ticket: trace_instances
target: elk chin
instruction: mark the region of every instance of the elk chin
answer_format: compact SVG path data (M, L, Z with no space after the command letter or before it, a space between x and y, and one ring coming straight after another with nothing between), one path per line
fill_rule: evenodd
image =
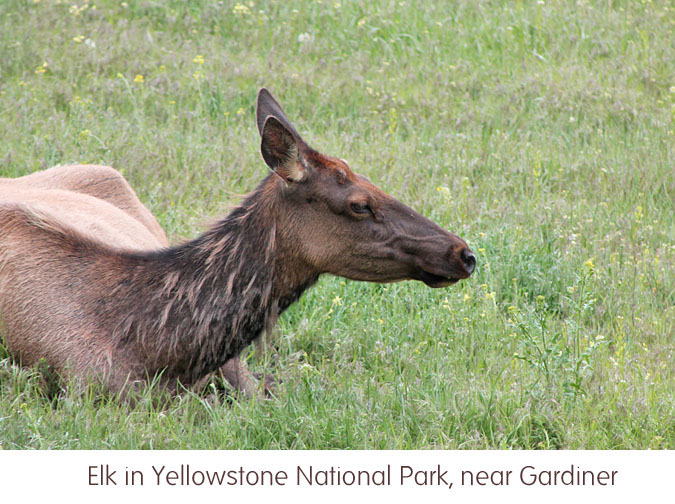
M432 288L440 288L447 287L454 284L458 282L458 278L447 277L436 275L427 271L422 271L419 279L426 285Z

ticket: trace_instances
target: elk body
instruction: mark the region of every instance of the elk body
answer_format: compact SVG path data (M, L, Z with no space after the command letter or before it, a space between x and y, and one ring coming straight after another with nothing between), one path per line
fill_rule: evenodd
M318 153L304 142L270 93L263 88L258 95L257 116L262 156L272 172L231 213L198 238L170 248L164 232L121 175L111 168L91 166L59 167L17 179L0 179L0 332L9 351L22 365L33 365L43 358L58 374L83 381L101 380L112 393L155 378L172 391L180 384L192 387L219 368L233 385L249 393L256 387L252 377L239 361L239 353L265 330L271 328L279 315L324 273L365 281L388 282L412 279L441 288L471 275L476 262L466 243L375 187L368 180L353 173L344 161Z

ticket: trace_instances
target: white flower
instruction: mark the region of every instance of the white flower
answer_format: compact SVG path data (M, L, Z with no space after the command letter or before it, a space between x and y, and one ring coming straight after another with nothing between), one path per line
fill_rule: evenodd
M305 32L306 33L301 33L298 37L298 42L303 43L310 41L311 37L310 34Z

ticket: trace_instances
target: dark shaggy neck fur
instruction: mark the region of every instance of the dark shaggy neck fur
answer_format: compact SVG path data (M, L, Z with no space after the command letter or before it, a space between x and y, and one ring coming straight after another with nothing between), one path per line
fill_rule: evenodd
M239 207L199 238L177 247L154 253L123 256L127 273L112 296L140 300L141 304L115 303L108 306L119 306L116 319L120 321L113 336L120 352L130 351L144 358L143 368L150 374L162 372L162 380L168 382L179 379L183 385L190 385L236 356L265 330L270 330L279 315L317 280L319 273L305 268L303 274L298 275L294 257L284 257L277 239L278 181L271 174ZM285 274L292 269L293 275Z

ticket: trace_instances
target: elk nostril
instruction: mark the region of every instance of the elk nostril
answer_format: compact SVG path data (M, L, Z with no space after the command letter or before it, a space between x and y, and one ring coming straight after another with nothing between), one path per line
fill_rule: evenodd
M464 248L461 252L460 256L466 271L469 275L475 270L476 260L474 255L468 248Z

